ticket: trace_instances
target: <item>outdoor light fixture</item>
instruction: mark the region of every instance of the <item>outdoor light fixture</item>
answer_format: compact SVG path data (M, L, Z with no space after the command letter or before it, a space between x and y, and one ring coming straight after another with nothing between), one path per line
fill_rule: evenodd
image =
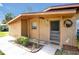
M43 17L38 17L41 19L46 19Z
M48 24L48 20L44 20L45 23Z
M45 20L43 21L47 24L48 24L48 20L47 19L46 21L44 17L38 17L43 20Z

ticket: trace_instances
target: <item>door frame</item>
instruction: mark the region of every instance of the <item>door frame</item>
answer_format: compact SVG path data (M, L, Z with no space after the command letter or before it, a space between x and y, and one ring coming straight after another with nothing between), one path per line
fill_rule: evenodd
M60 28L61 28L60 24L61 26L60 22L61 24L60 20L51 20L50 23L50 35L51 33L51 22L54 21L59 21L59 46L61 45L61 37L60 39L61 33L61 29ZM49 35L49 37L50 37L50 36Z

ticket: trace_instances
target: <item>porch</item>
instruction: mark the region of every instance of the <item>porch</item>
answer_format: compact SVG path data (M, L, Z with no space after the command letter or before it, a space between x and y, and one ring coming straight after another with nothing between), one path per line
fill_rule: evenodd
M73 27L76 26L75 23L76 22L75 19L76 21L74 14L75 16L75 10L65 10L61 11L50 12L38 13L33 13L35 14L31 13L32 14L28 13L30 14L26 13L28 14L22 14L21 19L21 35L24 36L28 36L30 38L35 40L35 39L39 41L45 41L41 43L46 43L44 42L48 43L52 43L50 42L54 43L59 44L60 48L61 46L62 48L63 44L73 45L76 43L72 42L72 40L75 41L74 39L76 38L74 34L72 35L73 37L70 36L71 34L75 32L75 27ZM70 29L65 28L64 23L64 21L67 19L71 19L72 23L73 22L74 26L71 27ZM68 40L69 37L70 41L68 42L65 41ZM57 21L59 21L59 23L54 23ZM54 22L53 25L50 23L53 22ZM54 27L57 26L59 27L56 28ZM55 26L53 27L54 24ZM51 29L52 28L54 29ZM73 32L70 32L71 31Z

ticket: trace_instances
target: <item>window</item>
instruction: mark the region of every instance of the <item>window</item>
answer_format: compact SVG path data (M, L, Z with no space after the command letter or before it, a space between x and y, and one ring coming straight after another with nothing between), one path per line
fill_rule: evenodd
M51 21L51 30L54 31L59 31L59 21Z
M32 29L37 29L37 25L36 22L33 22L32 25Z

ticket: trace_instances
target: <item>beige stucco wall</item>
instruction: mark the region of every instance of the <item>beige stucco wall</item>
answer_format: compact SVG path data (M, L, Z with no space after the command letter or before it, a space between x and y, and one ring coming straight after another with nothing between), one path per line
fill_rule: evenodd
M30 38L35 39L39 39L39 20L35 18L34 18L30 20L30 30L29 28L30 32ZM37 29L32 29L32 24L34 21L37 25Z
M23 19L25 20L21 19L23 20L20 19L10 24L9 25L9 34L13 36L22 36L20 35L29 36L31 38L43 40L48 41L50 41L50 21L52 21L59 20L60 22L60 45L64 44L76 46L76 16L74 15L69 17L65 15L65 17L59 16L56 15L52 17L52 15L50 16L51 15L47 16L44 16L45 19L40 19L37 17L30 19ZM73 22L73 23L72 27L68 28L67 29L64 25L64 20L68 19L67 18L72 20ZM36 22L37 24L37 29L32 29L32 22ZM46 20L49 22L45 23L45 21Z
M28 26L27 22L28 24L27 19L21 19L21 35L23 36L27 36L28 34L28 30L27 32L28 28Z
M46 24L45 21L46 20L39 19L40 21L40 40L49 41L50 37L49 33L50 34L49 20Z
M50 24L46 24L45 25L44 20L38 18L34 18L30 20L30 38L43 40L45 41L49 41L49 27L48 29L49 25ZM37 29L32 29L32 24L34 21L37 25Z
M21 19L19 17L18 20L13 22L10 24L9 25L9 35L16 37L22 36L21 35Z
M30 37L33 38L47 41L50 41L50 21L52 21L59 20L60 22L60 44L64 44L76 46L76 18L73 14L73 16L67 17L66 16L64 17L60 16L62 17L58 17L52 18L54 17L48 17L47 19L47 16L44 20L36 18L30 20ZM71 19L73 23L72 27L68 28L67 29L64 25L64 21L67 19ZM32 22L36 22L37 24L37 29L33 29L31 28L31 24ZM47 24L46 22L45 24L45 20L48 20Z
M76 41L77 36L76 38L76 17L74 16L70 18L67 18L67 19L71 19L73 23L72 27L68 28L63 25L65 24L63 24L65 20L66 20L66 18L62 18L61 25L62 23L61 28L61 33L62 39L62 43L65 44L73 46L76 46L77 42Z

